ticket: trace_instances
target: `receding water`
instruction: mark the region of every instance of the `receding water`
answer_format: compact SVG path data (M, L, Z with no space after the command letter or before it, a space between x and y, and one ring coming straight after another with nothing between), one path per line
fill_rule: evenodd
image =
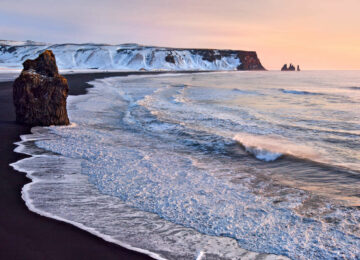
M36 155L12 165L29 173L35 181L24 188L23 195L30 209L44 215L70 222L106 239L149 254L156 258L187 259L282 258L271 253L297 259L334 259L338 258L357 259L360 255L360 71L324 72L234 72L116 78L96 80L88 95L69 98L68 108L72 126L66 127L34 128L33 135L24 136L18 151Z

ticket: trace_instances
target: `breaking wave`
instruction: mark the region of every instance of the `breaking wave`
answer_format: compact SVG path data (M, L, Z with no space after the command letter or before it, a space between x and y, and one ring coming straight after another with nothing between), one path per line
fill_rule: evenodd
M212 259L263 258L283 258L271 254L282 255L296 259L334 259L339 258L356 259L360 256L359 211L356 207L346 207L327 196L329 192L359 204L356 173L345 170L341 172L285 157L323 160L321 149L331 151L331 160L342 159L345 164L356 158L356 149L342 148L341 144L349 141L353 138L343 124L331 120L338 115L340 121L343 117L321 106L321 119L327 130L342 129L344 134L332 133L332 142L324 141L324 137L329 138L329 133L309 131L315 122L307 120L301 102L295 102L298 97L286 96L290 103L279 102L278 80L264 73L266 83L255 89L260 95L234 95L233 89L243 87L243 91L254 91L249 86L260 80L256 73L230 73L225 75L213 74L116 78L97 80L86 96L69 97L68 108L71 121L77 123L69 127L56 127L33 129L33 135L22 137L23 152L34 155L31 159L19 161L12 166L27 172L35 183L23 190L29 208L41 214L73 223L102 237L169 259L193 259L200 257ZM310 118L320 115L311 110ZM292 185L298 180L302 181L300 186ZM308 99L318 101L319 97L315 96ZM344 153L351 150L355 155Z
M272 136L273 137L265 136L254 135L243 133L241 134L237 134L234 138L245 150L254 156L258 159L268 162L273 161L285 155L306 159L312 159L319 158L319 154L309 147L308 146L296 144L285 139L284 138Z
M324 95L321 93L312 92L306 91L290 90L284 89L280 89L281 92L288 94L304 95Z
M255 91L250 91L242 90L237 88L233 88L235 89L232 89L232 91L237 93L239 94L250 95L254 95L259 94Z

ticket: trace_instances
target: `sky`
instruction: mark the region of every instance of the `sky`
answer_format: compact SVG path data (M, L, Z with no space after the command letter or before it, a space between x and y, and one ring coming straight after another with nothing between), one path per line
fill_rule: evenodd
M302 69L360 69L360 0L214 0L63 0L0 0L0 39L13 40L30 40L54 43L83 43L87 42L116 44L127 43L173 47L235 49L256 51L263 65L268 69L280 69L284 63L300 64Z

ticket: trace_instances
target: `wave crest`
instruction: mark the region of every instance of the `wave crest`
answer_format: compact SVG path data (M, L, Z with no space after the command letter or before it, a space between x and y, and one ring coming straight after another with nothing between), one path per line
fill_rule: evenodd
M236 135L233 139L239 143L246 151L254 156L258 159L268 162L273 161L285 155L301 158L310 159L318 158L319 156L311 147L294 143L284 138L276 136L266 136L254 135L245 133L241 133Z
M320 93L306 91L292 90L280 89L280 91L286 94L290 94L303 95L323 95Z

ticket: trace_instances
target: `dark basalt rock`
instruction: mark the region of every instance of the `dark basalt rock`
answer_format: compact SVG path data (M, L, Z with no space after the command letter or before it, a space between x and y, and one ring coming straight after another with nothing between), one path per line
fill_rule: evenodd
M17 47L15 46L13 46L9 48L6 50L10 53L12 53L16 51L17 49Z
M281 71L287 71L288 69L287 64L284 64L282 68L281 67Z
M295 71L296 70L293 64L290 63L289 67L287 67L287 64L284 64L282 68L281 67L281 71Z
M220 53L213 51L215 50L207 49L200 49L198 50L194 50L195 54L201 55L203 60L209 61L210 62L214 62L216 60L220 60L222 56Z
M237 56L241 62L241 66L240 64L237 68L239 70L265 70L257 56L256 52L250 51L237 51Z
M16 113L16 121L19 123L34 126L67 125L70 123L68 117L66 107L66 99L68 95L69 88L66 79L59 74L54 54L49 50L45 50L36 60L26 60L23 64L24 68L20 75L15 81L13 85L13 97Z
M202 56L202 59L211 62L213 62L217 60L221 60L222 57L226 57L233 56L237 57L241 63L237 68L237 70L265 70L257 56L257 53L253 51L231 50L224 50L202 49L191 49L190 52L194 55L198 55Z
M175 60L173 55L170 53L165 57L165 61L171 63L175 64Z

